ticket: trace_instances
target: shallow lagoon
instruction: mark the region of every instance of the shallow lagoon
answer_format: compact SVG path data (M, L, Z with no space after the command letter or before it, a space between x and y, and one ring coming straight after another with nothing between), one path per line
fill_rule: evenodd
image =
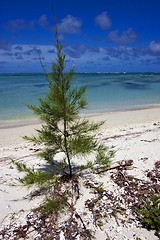
M78 74L78 73L74 75L75 77L75 81L74 85L78 87L87 84L87 89L86 96L88 103L88 108L81 113L86 114L92 113L117 111L137 109L142 108L153 107L160 104L160 73L84 73ZM44 97L47 90L47 84L44 74L0 74L0 120L13 120L31 118L33 113L26 106L26 104L38 104L37 97Z

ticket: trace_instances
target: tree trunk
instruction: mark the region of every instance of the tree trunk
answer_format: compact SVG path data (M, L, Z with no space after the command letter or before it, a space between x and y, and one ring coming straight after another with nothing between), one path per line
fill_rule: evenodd
M67 141L68 133L66 129L66 120L64 120L64 141L66 154L68 162L69 170L69 174L71 179L72 177L72 170L70 158L67 145Z

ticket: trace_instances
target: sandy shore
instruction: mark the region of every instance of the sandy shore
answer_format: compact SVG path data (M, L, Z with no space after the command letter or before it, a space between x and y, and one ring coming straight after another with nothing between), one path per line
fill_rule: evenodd
M105 113L107 114L94 114L87 117L92 121L106 120L98 135L99 140L110 146L114 145L117 151L114 160L115 161L132 159L134 168L126 171L129 174L140 179L147 180L147 171L154 169L154 163L160 160L159 156L160 142L160 108L151 108L153 109L148 109L132 111ZM39 165L39 160L36 155L36 148L26 142L20 137L26 135L30 136L35 132L34 128L39 128L41 124L31 124L33 125L17 126L3 126L0 130L0 197L1 201L0 208L0 221L2 226L7 225L10 221L12 215L19 213L20 222L25 222L25 217L24 217L31 208L36 206L41 200L41 198L31 201L26 196L29 192L28 190L23 188L20 186L13 187L12 185L19 179L20 175L12 164L10 159L27 162L28 165L33 166ZM101 228L94 229L96 233L96 239L106 239L107 235L112 239L149 239L159 239L154 235L154 231L149 231L143 228L133 224L131 225L120 224L118 231L113 218L104 228L100 229ZM110 173L106 172L103 176L95 175L94 177L95 181L103 182L105 189L115 192L120 190L118 186L116 186L110 178L114 171ZM77 208L80 215L84 210L84 206L82 206L82 202L90 196L83 193L81 201L77 203Z
M142 123L147 123L156 121L160 121L160 108L150 108L152 109L147 109L131 111L112 112L106 113L100 113L102 114L97 113L88 115L86 116L92 121L106 121L103 126L102 128L106 130L109 129L107 130L114 128L122 128L128 125L132 125ZM38 128L42 125L35 123L39 121L24 122L20 121L15 123L3 124L0 128L0 147L18 144L22 142L22 136L26 135L30 136L30 135L34 134L36 128Z

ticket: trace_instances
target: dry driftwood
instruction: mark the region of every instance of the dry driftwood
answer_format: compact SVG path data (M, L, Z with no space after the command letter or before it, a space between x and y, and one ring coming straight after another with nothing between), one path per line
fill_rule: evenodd
M119 161L111 164L109 167L96 169L95 172L96 174L109 170L117 168L124 168L128 170L131 169L133 169L133 160L121 160L123 161Z

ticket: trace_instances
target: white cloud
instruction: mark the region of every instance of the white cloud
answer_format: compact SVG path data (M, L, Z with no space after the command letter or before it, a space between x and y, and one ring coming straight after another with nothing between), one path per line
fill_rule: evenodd
M5 39L0 39L0 49L6 50L6 51L11 49L11 44Z
M149 52L150 52L155 55L159 55L160 53L160 43L155 43L157 42L153 41L149 44L148 48Z
M110 28L112 26L112 22L110 18L107 14L107 12L104 12L100 14L101 15L96 16L95 20L95 24L99 26L102 30L106 30Z
M1 24L2 27L8 31L14 33L18 32L23 29L33 30L34 28L35 22L33 21L27 22L23 19L14 19L16 20L11 20L9 21L5 24Z
M75 65L79 71L83 65L85 70L85 72L89 66L91 70L88 69L88 71L101 71L101 68L99 69L100 66L105 66L109 64L115 64L114 68L115 70L117 66L117 62L121 62L123 64L130 63L141 64L141 62L147 64L147 61L155 62L156 58L155 56L160 56L160 43L155 43L157 42L153 41L147 46L142 48L128 47L124 46L110 47L93 47L82 45L68 46L64 47L64 51L66 54L67 68L70 68L70 66ZM3 71L11 71L13 70L18 72L29 71L33 72L38 71L43 71L39 59L39 51L44 66L46 71L50 71L51 62L56 60L56 49L54 45L12 45L8 50L4 47L0 49L0 54L1 64ZM7 70L2 67L9 66ZM20 64L21 68L16 67Z
M28 62L31 64L35 64L36 62L40 65L39 56L39 52L42 59L45 59L51 63L56 57L56 51L55 46L51 45L12 45L10 50L9 51L3 50L5 49L0 49L0 58L4 61L10 62L14 62L15 63L23 60L23 62L29 61Z
M62 34L68 33L69 34L77 34L81 32L81 28L82 24L81 20L77 18L70 15L68 15L60 21L62 22L58 24L58 31Z
M40 26L44 28L45 28L49 25L47 20L47 16L44 14L37 20L39 21L37 21Z
M108 35L107 37L113 42L115 43L122 44L127 44L134 43L138 41L139 41L139 39L137 33L131 28L126 29L128 30L123 31L121 35L118 35L119 30L111 31Z

